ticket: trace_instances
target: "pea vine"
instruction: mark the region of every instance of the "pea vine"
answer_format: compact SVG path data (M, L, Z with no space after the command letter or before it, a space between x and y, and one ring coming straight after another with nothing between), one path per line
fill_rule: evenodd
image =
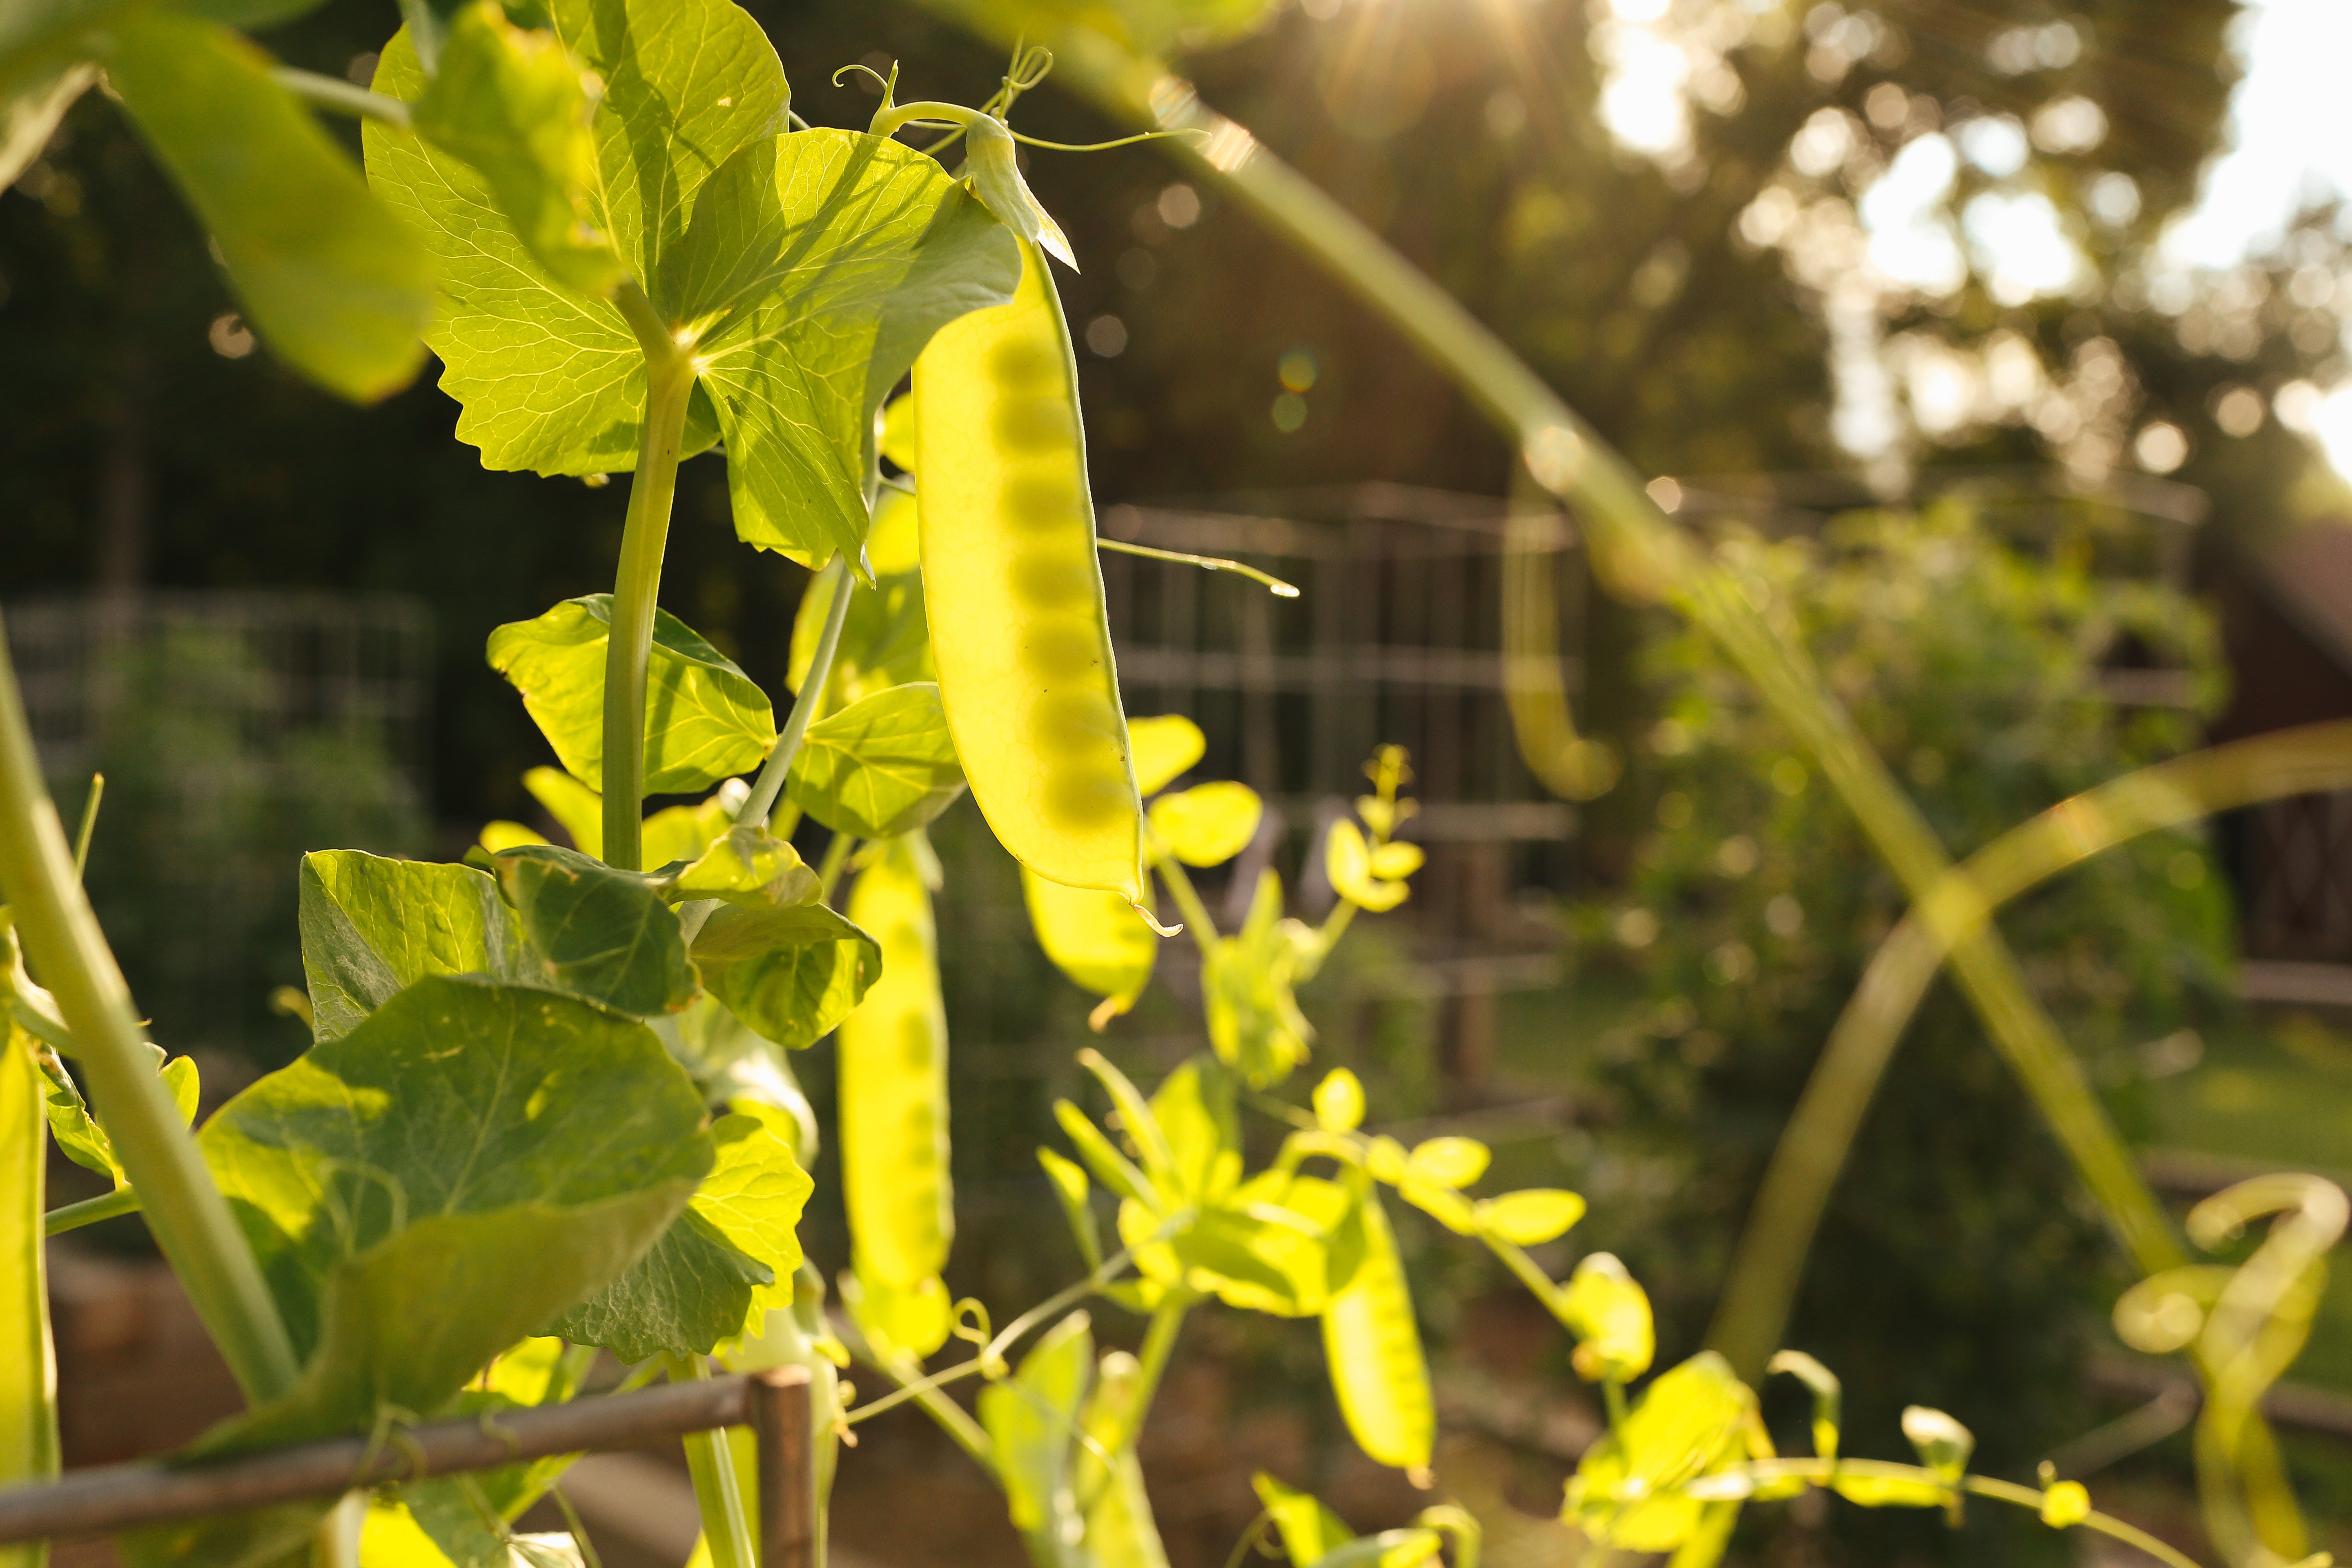
M523 781L571 842L494 822L460 864L384 860L355 850L308 855L299 871L309 1050L193 1129L194 1066L152 1043L79 882L92 821L70 846L40 777L13 671L0 659L0 1057L10 1177L1 1306L0 1480L55 1473L41 1237L137 1209L183 1281L247 1397L189 1457L247 1453L579 1397L599 1352L633 1376L809 1367L821 1481L871 1415L908 1402L925 1409L1002 1487L1041 1565L1165 1563L1135 1448L1189 1315L1210 1305L1314 1320L1349 1432L1373 1460L1431 1486L1437 1418L1389 1195L1487 1248L1574 1340L1577 1373L1600 1387L1608 1434L1584 1456L1561 1512L1603 1554L1672 1551L1684 1568L1717 1561L1742 1509L1819 1488L1861 1506L1939 1508L1956 1520L1968 1496L2032 1508L2170 1563L2190 1560L2103 1512L2077 1482L1969 1475L1971 1438L1941 1412L1903 1423L1918 1464L1842 1458L1836 1377L1778 1346L1802 1234L1769 1245L1783 1275L1742 1273L1729 1356L1710 1351L1652 1376L1655 1335L1643 1289L1612 1257L1554 1279L1531 1253L1578 1223L1584 1202L1555 1188L1473 1193L1489 1154L1474 1140L1412 1146L1365 1126L1362 1086L1326 1073L1301 1107L1281 1097L1311 1053L1297 989L1362 916L1397 908L1420 867L1406 757L1386 747L1367 764L1370 788L1318 847L1333 910L1318 926L1290 918L1279 877L1261 870L1238 929L1223 931L1188 870L1233 862L1260 834L1263 803L1230 781L1177 785L1205 754L1191 721L1121 706L1097 552L1069 327L1050 270L1068 241L1022 177L1010 117L1056 62L1085 91L1224 183L1399 324L1514 435L1534 480L1580 505L1611 579L1674 604L1721 637L1803 741L1916 900L1888 949L1890 1003L1854 1024L1853 1087L1823 1091L1833 1126L1947 958L2147 1277L2117 1308L2130 1342L2187 1352L2210 1388L2198 1445L2213 1543L2233 1564L2325 1561L2306 1554L2259 1400L2301 1346L2344 1196L2286 1176L2211 1199L2189 1218L2210 1249L2259 1220L2272 1228L2241 1267L2193 1266L1991 922L2000 901L2107 843L2341 772L2341 736L2306 736L2121 782L1957 868L1813 676L1740 586L1694 548L1619 460L1488 333L1160 63L1257 24L1248 2L1062 6L936 0L992 36L1027 40L979 107L897 99L897 68L866 132L807 127L773 47L733 0L410 0L365 89L274 67L232 24L303 9L224 0L37 2L0 26L0 180L12 179L100 73L205 225L258 336L320 384L356 400L404 384L429 350L486 468L631 484L613 588L499 628L487 662L512 685L558 764ZM1055 1108L1073 1156L1038 1152L1086 1266L1078 1281L998 1330L941 1275L955 1234L935 893L928 826L966 793L1018 863L1038 942L1109 1028L1150 983L1161 942L1198 945L1206 1048L1147 1093L1092 1051L1079 1057L1114 1110L1101 1123L1069 1100ZM561 1479L562 1461L126 1535L131 1563L435 1564L511 1560L512 1521ZM774 701L704 637L658 607L679 463L722 450L737 538L810 567L781 722ZM1439 1502L1406 1528L1363 1536L1272 1476L1238 1551L1276 1544L1299 1567L1476 1562L1477 1521ZM790 1053L836 1039L849 1265L837 1313L796 1235L820 1130ZM749 1449L723 1434L688 1441L706 1552L717 1568L754 1568ZM1577 736L1553 670L1511 704L1537 772L1571 795L1613 776L1605 751ZM1814 1457L1775 1453L1751 1384L1786 1371L1812 1389ZM45 1212L41 1130L113 1182L106 1197ZM1515 665L1543 666L1550 607L1514 588ZM1139 1352L1097 1351L1087 1302L1137 1315ZM362 121L362 174L310 118L314 109ZM1263 1169L1248 1171L1245 1110L1283 1135ZM891 1386L861 1405L845 1372L861 1361ZM813 818L830 837L815 867L793 846Z

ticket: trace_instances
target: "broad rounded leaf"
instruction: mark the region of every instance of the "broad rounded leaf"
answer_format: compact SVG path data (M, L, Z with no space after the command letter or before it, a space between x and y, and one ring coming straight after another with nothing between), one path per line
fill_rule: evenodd
M1654 1333L1651 1310L1646 1294L1613 1255L1595 1252L1581 1260L1562 1292L1558 1310L1580 1342L1571 1360L1579 1374L1590 1381L1629 1381L1647 1371L1654 1353Z
M593 297L623 275L624 266L607 237L593 227L587 194L597 179L596 147L590 130L594 85L551 32L513 26L499 5L478 2L463 7L447 31L435 77L416 102L413 119L418 136L481 175L516 236L546 272L571 289Z
M445 366L439 386L463 405L457 434L481 449L484 467L563 475L625 471L635 467L646 399L642 350L615 305L575 290L549 274L507 223L491 185L476 169L406 133L371 122L362 128L370 183L440 261L443 302L425 338ZM556 0L549 8L554 33L606 86L592 121L598 174L589 193L590 217L638 281L647 284L682 235L702 184L738 149L783 131L789 91L774 50L753 18L730 0ZM425 91L425 78L404 29L383 48L374 89L413 102ZM714 413L700 395L690 411L685 451L701 451L718 437Z
M881 972L881 951L871 936L821 903L761 909L730 904L715 911L693 944L692 955L709 989L745 1024L771 1041L793 1048L808 1047L832 1030L855 1007Z
M920 579L912 573L879 575L873 589L856 585L836 647L826 698L827 709L836 709L888 688L914 682L936 681L937 672L930 647ZM793 626L787 682L796 692L806 679L832 600L825 584L839 580L821 577L812 582L798 608ZM882 574L879 552L875 552L876 571Z
M1457 1135L1430 1139L1413 1147L1408 1158L1408 1169L1414 1173L1457 1190L1474 1184L1484 1173L1492 1157L1489 1149L1478 1141Z
M297 912L315 1037L322 1041L340 1037L409 984L432 974L482 973L507 980L522 979L517 933L493 879L472 867L393 859L352 850L318 851L303 858Z
M467 977L435 976L411 985L353 1028L247 1089L211 1119L199 1140L208 1164L242 1221L306 1367L295 1390L217 1435L211 1447L258 1445L345 1429L367 1430L381 1405L433 1412L492 1355L617 1275L662 1231L713 1162L699 1096L646 1027L562 996Z
M1658 1377L1645 1391L1626 1421L1587 1451L1567 1489L1562 1517L1597 1542L1639 1552L1671 1551L1698 1526L1703 1505L1682 1494L1679 1489L1736 1457L1754 1398L1718 1354L1705 1352Z
M1205 737L1195 721L1181 715L1163 715L1129 720L1131 759L1139 793L1148 796L1163 788L1201 760L1206 750Z
M1496 1237L1522 1247L1541 1245L1556 1238L1574 1226L1586 1212L1586 1201L1577 1193L1554 1189L1528 1189L1504 1194L1475 1205L1475 1210L1481 1228Z
M1097 1013L1097 1028L1129 1008L1151 977L1160 941L1123 897L1111 891L1067 888L1022 868L1023 892L1034 933L1048 957L1072 982L1108 999L1109 1011Z
M533 981L623 1013L647 1017L680 1011L692 1001L698 987L677 915L663 903L653 879L618 870L576 852L551 846L525 846L502 852L494 861L525 945L518 968Z
M268 58L225 26L153 5L116 18L105 63L110 85L214 237L247 316L271 349L306 375L345 397L373 401L405 385L421 363L432 299L432 260L400 219L372 197L360 173L310 113L270 79Z
M1150 805L1149 821L1160 847L1186 865L1202 868L1220 865L1241 852L1255 837L1265 808L1256 793L1240 783L1223 781L1204 784L1177 794L1161 795Z
M1385 912L1404 901L1409 890L1404 882L1381 879L1373 874L1371 852L1356 823L1343 818L1333 823L1326 837L1326 873L1332 888L1341 898L1374 912Z
M789 796L825 826L863 838L891 838L929 824L963 792L964 783L935 682L894 687L867 696L810 726L786 783Z
M657 609L647 677L645 788L649 795L696 790L759 767L777 738L772 706L745 673L676 617ZM488 661L512 683L567 772L594 788L603 776L603 705L612 596L602 593L565 601L531 621L501 625L488 638Z
M1330 1070L1312 1092L1311 1102L1318 1124L1325 1132L1343 1133L1354 1131L1361 1123L1365 1110L1365 1096L1360 1081L1350 1069L1340 1068Z

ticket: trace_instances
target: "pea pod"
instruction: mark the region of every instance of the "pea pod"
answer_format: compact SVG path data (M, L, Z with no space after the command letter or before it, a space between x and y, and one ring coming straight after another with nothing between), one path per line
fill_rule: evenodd
M40 1075L35 1065L30 1036L0 1017L0 1257L6 1260L0 1268L0 1486L47 1480L57 1475L58 1458L55 1414L55 1375L44 1283L44 1178L47 1144ZM47 1559L45 1543L0 1546L0 1568L37 1568ZM8 974L0 968L0 1003L5 1001Z
M1362 1229L1361 1260L1322 1313L1325 1351L1341 1411L1360 1448L1377 1462L1416 1471L1428 1468L1435 1434L1433 1395L1411 1298L1394 1239L1373 1183L1359 1178L1356 1208L1349 1223ZM1334 1246L1335 1254L1353 1249Z
M946 1025L937 965L936 931L919 839L912 834L891 841L881 858L858 877L849 904L850 918L876 937L884 954L881 975L839 1028L839 1100L845 1196L857 1274L873 1296L945 1298L935 1280L946 1259L954 1226L950 1173ZM945 1337L945 1315L938 1314L938 1333L906 1347L926 1355Z
M998 838L1016 858L1053 882L1114 892L1139 906L1141 808L1111 651L1067 325L1041 256L1024 241L1023 279L1012 301L969 313L938 332L915 364L913 378L920 493L920 549L930 634L948 722L977 803Z

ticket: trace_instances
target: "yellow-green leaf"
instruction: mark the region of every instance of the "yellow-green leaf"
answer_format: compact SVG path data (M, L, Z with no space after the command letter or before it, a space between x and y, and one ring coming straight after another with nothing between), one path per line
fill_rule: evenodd
M1331 1069L1312 1093L1312 1104L1318 1125L1326 1132L1343 1133L1354 1131L1361 1122L1365 1110L1365 1096L1360 1079L1348 1068Z
M1679 1489L1735 1457L1754 1397L1715 1352L1703 1352L1658 1377L1637 1402L1629 1418L1588 1451L1568 1486L1562 1517L1598 1542L1634 1552L1672 1551L1701 1523L1702 1504Z
M647 676L645 786L649 795L696 790L759 767L777 738L773 711L766 697L741 669L674 616L657 608ZM611 595L598 594L565 601L538 618L499 626L488 638L488 661L517 688L528 710L569 773L593 788L602 784L604 683L610 628Z
M1572 1357L1576 1371L1589 1381L1630 1381L1647 1370L1655 1352L1652 1311L1645 1293L1612 1253L1594 1253L1580 1260L1561 1297L1559 1311L1580 1342Z
M1201 760L1205 752L1205 737L1194 721L1181 715L1163 715L1129 720L1130 746L1139 790L1147 796L1157 793Z
M1106 1008L1097 1010L1095 1026L1100 1030L1112 1016L1129 1010L1153 973L1160 941L1121 894L1067 887L1048 880L1024 867L1021 872L1024 900L1039 943L1055 964L1076 984L1107 998Z
M1475 1204L1474 1210L1482 1229L1501 1239L1522 1247L1540 1245L1559 1237L1575 1226L1587 1211L1584 1198L1570 1191L1553 1189L1528 1189L1508 1193Z
M301 373L342 396L365 402L383 397L407 384L424 360L422 333L432 312L433 263L406 226L371 195L359 171L304 108L271 79L268 57L225 26L162 6L126 11L107 29L106 75L128 111L212 234L247 316L266 343Z
M1360 1173L1350 1221L1360 1235L1361 1257L1347 1284L1333 1296L1321 1316L1326 1360L1343 1415L1359 1446L1376 1462L1416 1472L1431 1463L1436 1420L1428 1372L1406 1278L1376 1186Z
M1149 818L1154 836L1162 848L1187 865L1204 868L1221 864L1235 856L1255 837L1263 814L1263 803L1254 790L1236 782L1212 782L1172 795L1162 795L1150 805Z
M1413 1148L1408 1157L1407 1167L1412 1173L1458 1190L1475 1184L1484 1173L1492 1158L1489 1149L1478 1141L1461 1136L1444 1136L1425 1141Z
M1373 873L1370 852L1360 829L1353 822L1343 818L1332 824L1326 839L1326 875L1338 896L1370 910L1380 913L1393 909L1405 900L1409 890L1405 882L1378 879Z
M551 32L516 27L493 0L478 0L461 9L448 29L436 76L415 104L413 120L418 136L471 167L481 176L519 239L551 277L582 294L595 295L624 275L625 268L609 239L592 222L587 194L598 176L591 120L600 88Z
M928 825L961 795L965 783L935 683L913 683L876 692L811 725L786 784L790 797L824 826L864 838L893 838Z

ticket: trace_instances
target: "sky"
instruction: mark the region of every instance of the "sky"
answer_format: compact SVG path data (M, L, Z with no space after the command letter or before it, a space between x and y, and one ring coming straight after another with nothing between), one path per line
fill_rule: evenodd
M2346 92L2347 72L2352 72L2352 0L2253 0L2235 25L2232 37L2246 70L2232 97L2228 150L2206 169L2198 203L2168 229L2160 245L2164 260L2184 268L2227 268L2279 237L2302 200L2352 193L2352 96ZM2309 416L2313 433L2338 472L2352 479L2352 381L2334 388Z

